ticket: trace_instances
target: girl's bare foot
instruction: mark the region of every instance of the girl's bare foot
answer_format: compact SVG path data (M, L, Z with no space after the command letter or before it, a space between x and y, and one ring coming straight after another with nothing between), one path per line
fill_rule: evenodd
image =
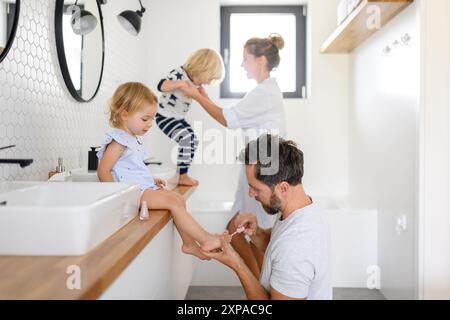
M202 260L211 260L203 254L197 244L183 244L182 248L182 252L186 254L192 255Z
M227 230L221 235L224 237L224 238L226 242L231 243L232 236L231 236ZM210 252L217 253L222 251L222 248L220 247L217 248L209 251Z
M181 174L179 177L178 185L185 186L195 186L199 185L199 184L198 180L194 179L186 174Z
M232 237L233 236L231 233L231 236L228 230L225 230L223 234L224 238L225 238L226 242L231 243Z
M213 234L209 235L207 241L202 244L201 247L202 250L207 252L212 251L216 249L220 249L221 247L220 235L211 235Z

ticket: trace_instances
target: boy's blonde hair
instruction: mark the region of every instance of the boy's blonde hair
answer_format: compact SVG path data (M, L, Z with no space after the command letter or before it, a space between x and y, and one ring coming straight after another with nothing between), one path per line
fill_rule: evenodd
M119 86L114 93L109 103L110 118L109 120L111 127L117 128L121 126L122 122L121 117L121 113L124 111L131 113L138 111L142 106L146 102L152 105L158 104L158 99L156 95L147 87L143 84L138 82L128 82Z
M187 73L190 78L197 77L201 83L208 83L213 80L222 81L224 76L224 64L222 59L219 53L212 49L207 48L203 48L196 51L189 56L186 62L183 66L184 69Z

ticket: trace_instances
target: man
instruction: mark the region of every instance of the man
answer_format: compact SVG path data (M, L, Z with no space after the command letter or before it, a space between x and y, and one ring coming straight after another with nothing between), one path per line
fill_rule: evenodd
M292 141L286 141L278 137L265 135L247 145L244 155L249 186L249 194L262 204L267 213L273 215L277 214L277 219L272 229L262 229L258 227L255 215L250 213L238 214L234 219L234 230L241 226L245 227L244 233L251 238L252 255L247 254L246 261L252 260L260 265L261 272L259 281L240 255L230 244L232 237L228 230L221 236L222 252L204 252L207 257L215 259L233 269L241 281L248 299L314 299L327 300L332 298L331 276L329 250L329 231L321 211L306 194L302 186L303 168L303 154Z

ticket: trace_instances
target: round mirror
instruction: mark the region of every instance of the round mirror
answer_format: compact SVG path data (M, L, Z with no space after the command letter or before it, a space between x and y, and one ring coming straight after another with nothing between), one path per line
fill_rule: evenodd
M15 35L19 18L20 6L20 0L0 0L0 62L4 59L12 45Z
M67 87L72 96L79 102L87 102L92 100L97 93L101 83L103 71L104 59L104 32L100 1L98 0L57 0L55 10L55 33L58 58L62 74Z

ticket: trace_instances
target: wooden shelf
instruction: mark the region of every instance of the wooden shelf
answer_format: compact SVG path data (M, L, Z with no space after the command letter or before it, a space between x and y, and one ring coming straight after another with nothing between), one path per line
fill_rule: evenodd
M369 7L374 5L380 7L381 21L381 27L382 27L409 5L415 1L413 0L363 0L357 7L338 27L323 44L321 48L321 53L349 53L352 51L378 30L377 28L371 29L367 27L367 21L371 21L374 11L369 9Z

